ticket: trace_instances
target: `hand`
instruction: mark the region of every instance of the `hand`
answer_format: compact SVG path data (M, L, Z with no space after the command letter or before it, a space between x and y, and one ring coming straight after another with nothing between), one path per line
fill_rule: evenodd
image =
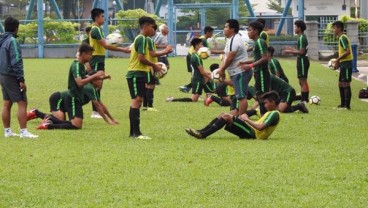
M337 60L332 62L332 65L336 70L339 66L339 61L340 60L336 59Z
M100 71L102 70L98 71L92 76L99 78L99 79L103 79L105 76L105 75L104 71Z
M165 50L169 53L171 53L173 51L173 47L171 45L167 45L169 46L166 46Z
M162 67L160 64L154 64L152 67L153 70L156 71L161 71Z
M243 114L238 117L241 121L242 120L245 121L249 119L248 115L247 114Z
M114 124L119 124L119 123L116 119L112 119L112 122L116 123Z
M241 69L245 71L251 70L253 68L248 64L244 64L240 66Z
M217 72L218 76L219 74L220 79L225 79L225 76L224 69L219 69Z
M105 73L105 75L103 79L107 79L111 80L111 75L109 75Z
M23 82L19 82L19 86L20 84L19 88L21 92L26 91L26 84Z

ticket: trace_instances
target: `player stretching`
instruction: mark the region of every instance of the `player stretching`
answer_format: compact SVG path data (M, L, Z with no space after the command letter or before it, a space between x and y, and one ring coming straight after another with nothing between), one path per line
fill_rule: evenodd
M84 86L88 84L92 81L102 79L104 78L104 71L99 71L92 75L87 77L86 74L86 70L84 64L90 61L92 56L93 48L86 44L82 44L79 48L79 56L78 60L74 60L71 66L69 71L68 84L68 93L64 101L64 107L68 114L69 121L64 121L52 123L50 119L46 119L39 125L38 129L41 129L42 125L44 127L42 129L81 129L83 122L83 111L82 107L84 99Z
M294 29L295 33L299 36L298 38L297 45L297 49L288 47L284 52L287 54L292 54L297 55L297 75L298 77L301 90L302 101L308 102L309 98L309 86L307 80L308 76L308 72L310 64L307 54L308 50L308 41L304 32L306 30L306 26L303 20L297 20L294 24Z
M159 71L161 70L160 66L150 61L150 56L147 41L147 37L153 34L155 30L155 21L152 17L143 17L139 18L140 34L136 37L132 46L131 51L130 60L128 68L128 72L126 76L131 98L131 103L129 113L130 127L130 131L129 136L139 139L151 139L150 137L142 135L140 128L140 112L139 110L142 104L142 100L146 93L147 73L149 73L151 68L155 71Z
M338 46L338 53L339 57L335 60L334 66L335 68L339 67L340 69L338 87L339 87L341 104L337 106L337 109L345 109L350 110L351 94L351 89L350 84L352 77L352 62L353 58L350 40L347 35L343 34L344 29L344 25L341 21L337 21L333 23L333 30L336 36L339 37Z
M210 122L207 126L200 130L196 130L191 128L184 129L188 134L198 139L204 139L217 131L221 129L225 126L225 130L226 130L242 139L267 139L272 133L275 129L279 123L280 117L280 113L276 110L279 102L279 98L276 92L272 91L262 95L262 100L264 101L265 107L267 111L259 120L255 122L249 119L246 113L239 116L235 116L227 113L222 113L216 118Z
M266 110L261 99L261 95L269 91L270 87L270 73L268 69L268 64L267 49L265 41L261 37L260 39L260 34L263 30L263 26L261 22L254 21L249 24L248 31L249 38L253 39L255 45L253 51L254 57L253 61L249 60L244 62L239 62L239 65L243 70L248 71L254 69L255 86L257 99L259 103L260 107L260 112L262 116L266 111Z
M91 68L93 72L99 71L100 70L105 71L105 61L106 49L114 51L118 51L128 53L130 53L130 49L128 47L124 48L110 45L107 45L104 34L101 28L105 21L104 14L104 10L99 8L95 8L91 10L91 17L93 22L91 30L89 36L89 40L90 44L94 49L90 63ZM97 112L95 107L93 105L93 110L91 118L102 118ZM100 97L103 83L101 79L97 87L96 87Z
M204 46L203 45L202 40L199 38L194 38L191 42L192 47L193 45L194 50L191 56L191 65L193 73L191 81L192 91L192 97L190 98L176 98L170 97L166 99L166 101L171 102L197 102L204 88L207 93L206 86L207 88L206 84L211 78L211 74L210 72L205 70L203 66L203 62L202 60L197 53L199 49Z
M286 82L288 83L289 82L287 77L286 76L282 67L278 60L273 56L274 54L274 48L270 46L269 48L268 46L268 61L270 73L280 78Z
M20 45L16 40L19 28L19 20L9 17L4 21L5 33L0 36L0 48L1 46L0 55L0 81L2 89L3 99L2 119L4 128L4 137L10 137L19 136L22 138L37 138L38 136L30 133L27 129L27 120L26 115L27 103L26 86L24 76L24 72L22 55ZM10 127L11 108L15 101L18 105L18 111L17 115L20 128L20 135L13 132Z

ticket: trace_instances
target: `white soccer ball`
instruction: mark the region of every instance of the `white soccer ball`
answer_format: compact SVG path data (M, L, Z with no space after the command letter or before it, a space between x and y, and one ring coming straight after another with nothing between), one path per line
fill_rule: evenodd
M206 58L210 57L211 53L210 49L206 47L201 47L198 51L197 53L200 58L203 59L208 59Z
M159 62L155 63L161 65L161 70L159 71L153 71L155 70L151 69L151 72L155 78L160 79L164 78L168 72L168 70L166 64L161 62Z
M311 96L309 100L309 103L313 105L319 105L321 101L320 97L316 95L312 96Z
M112 33L110 34L106 37L107 46L108 45L113 45L115 46L121 44L123 42L123 38L121 34L119 33Z
M219 69L214 69L216 70L212 71L211 75L211 79L214 80L219 80L220 79L220 75L218 73Z
M334 66L335 61L336 63L336 59L332 58L334 59L330 59L328 63L328 67L332 69L336 69Z

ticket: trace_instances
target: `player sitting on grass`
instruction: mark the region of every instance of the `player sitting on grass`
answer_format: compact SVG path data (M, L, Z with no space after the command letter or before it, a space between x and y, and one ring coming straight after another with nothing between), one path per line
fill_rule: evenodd
M193 72L192 79L191 84L192 82L192 97L190 98L176 98L170 97L166 99L166 101L171 102L197 102L201 94L203 89L207 89L206 88L205 82L206 84L211 78L211 74L210 72L205 70L203 66L203 62L201 58L198 56L197 52L199 48L203 47L202 40L199 38L195 38L191 41L191 45L194 47L194 52L192 53L191 60L191 64Z
M38 118L45 119L36 129L44 129L48 128L48 125L41 125L44 123L63 124L66 119L66 111L64 105L64 101L67 95L68 95L68 91L63 91L61 92L56 92L51 95L49 99L50 110L51 114L47 114L42 112L37 109L33 109L27 112L27 120ZM96 106L97 110L104 119L108 124L113 125L118 124L118 121L113 118L107 108L102 102L98 96L95 88L91 84L87 84L84 88L84 96L83 105L87 104L90 101Z
M210 122L207 126L200 130L196 130L191 128L184 129L188 134L198 139L204 139L217 131L221 129L225 126L225 130L236 135L240 138L251 139L267 139L272 133L275 129L279 123L280 118L280 114L277 110L277 106L279 102L279 98L277 92L272 91L266 93L262 95L262 99L264 102L265 107L267 111L258 121L252 121L245 113L239 116L235 116L227 113L222 113L216 118Z
M68 114L69 121L64 121L61 123L52 123L48 118L41 123L39 127L42 126L46 129L81 129L83 122L83 111L82 107L84 98L84 86L92 81L105 78L104 71L99 71L90 76L86 77L86 70L84 64L90 61L94 49L90 46L86 44L82 44L79 48L79 56L78 60L74 60L70 68L68 82L68 93L64 101L65 110Z
M278 94L280 99L279 101L278 110L283 113L291 113L296 111L299 110L300 112L307 113L309 112L304 102L301 102L296 105L292 106L292 102L295 100L296 94L295 90L291 85L287 83L283 80L274 75L270 75L270 80L271 90L276 91ZM251 109L253 110L249 110L245 113L250 117L257 114L256 110Z
M268 54L268 59L269 69L271 73L272 74L280 78L286 82L288 83L289 82L287 77L286 76L282 67L278 60L273 56L275 51L273 47L271 45L269 48L268 46L268 51L267 56Z

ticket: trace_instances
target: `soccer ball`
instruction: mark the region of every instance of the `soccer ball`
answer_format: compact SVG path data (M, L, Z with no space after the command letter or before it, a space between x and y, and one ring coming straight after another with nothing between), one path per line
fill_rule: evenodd
M336 63L336 59L332 58L334 59L330 59L328 63L328 67L332 69L336 69L334 66L335 61Z
M315 95L313 96L311 96L309 100L309 103L313 105L319 105L321 101L320 97Z
M210 57L211 53L210 49L206 47L201 47L198 51L197 53L200 58L203 59L208 59L206 58Z
M121 44L123 42L123 38L121 34L117 33L112 33L110 34L106 37L107 46L108 45L113 45L115 46Z
M161 70L159 71L155 71L152 69L151 68L151 72L155 78L160 79L164 78L168 72L168 70L166 64L161 62L157 62L157 64L161 65Z
M220 79L220 75L217 73L219 69L215 69L211 74L211 79L214 80L219 80Z

